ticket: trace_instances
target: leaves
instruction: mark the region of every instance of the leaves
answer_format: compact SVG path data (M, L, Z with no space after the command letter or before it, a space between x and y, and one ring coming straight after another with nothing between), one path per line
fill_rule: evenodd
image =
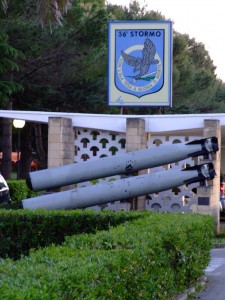
M171 109L167 109L167 113L196 113L203 112L201 113L219 112L224 111L223 104L216 99L216 95L219 82L216 77L215 72L215 67L210 57L203 44L196 42L194 38L190 38L187 34L181 34L177 32L174 32L173 47L173 106Z
M39 1L38 10L39 21L42 26L43 26L47 24L55 24L55 23L61 26L62 26L62 14L60 10L58 5L58 1L52 0L41 0Z
M1 1L2 7L3 9L5 13L6 13L6 12L8 8L8 1L7 0L3 0Z
M181 292L193 282L202 276L209 261L214 224L212 217L196 214L181 214L177 213L159 214L148 212L125 212L128 222L119 226L110 228L104 231L97 231L93 234L77 234L66 238L66 240L61 246L51 245L42 248L36 251L32 250L28 257L23 257L16 262L8 259L0 261L0 288L1 296L5 299L34 299L115 299L115 294L118 299L170 299L179 292ZM28 246L31 240L36 242L42 238L47 241L50 236L60 239L62 233L67 234L70 227L76 225L81 228L88 225L90 229L98 219L100 224L108 214L112 221L121 217L121 212L114 213L110 212L99 213L95 212L67 211L63 212L27 211L22 210L18 213L14 211L1 211L1 219L5 221L0 224L0 234L4 234L1 240L1 247L10 250L7 246L16 240L4 238L11 229L12 235L19 234L21 238L14 243L15 249L20 249L22 243ZM64 220L60 225L58 220ZM135 216L140 216L134 220Z
M51 26L55 24L61 26L62 24L63 14L67 12L67 11L71 6L71 0L41 0L37 1L37 11L38 19L40 23L42 26L49 25ZM8 0L1 0L1 4L2 8L5 13L8 13L9 8L14 5ZM32 7L35 5L32 3L28 3L27 5L26 3L27 9L27 11Z
M132 1L129 8L117 5L105 5L103 0L99 1L89 0L84 1L78 0L73 2L68 0L47 0L31 1L29 7L24 0L18 0L15 4L12 0L9 4L7 15L3 14L0 26L9 35L10 44L4 33L0 38L0 54L1 59L0 66L0 72L4 73L4 81L10 80L20 82L24 87L23 93L13 94L15 109L73 111L99 113L107 113L115 110L108 108L106 99L107 95L107 23L108 19L135 20L166 20L160 12L147 11L146 7L141 7L137 1ZM223 100L221 92L217 92L218 84L213 63L203 44L185 34L173 32L173 107L165 109L165 113L193 113L201 110L207 112L217 112L223 110ZM132 108L133 113L152 113L151 109ZM43 28L37 26L37 17ZM51 35L48 27L51 27ZM214 104L211 102L214 96ZM24 52L24 57L20 54Z
M23 90L23 89L22 85L12 80L4 80L4 75L7 73L11 74L15 71L19 72L19 68L18 64L13 60L18 58L20 58L18 57L24 58L23 53L17 50L13 47L9 45L8 40L8 36L4 31L0 31L0 97L1 101L0 104L4 105L8 100L11 96L12 94Z
M65 14L67 11L71 6L71 0L39 0L38 4L38 8L37 10L39 23L40 23L43 28L45 25L49 25L51 29L52 25L57 25L62 26L63 14Z

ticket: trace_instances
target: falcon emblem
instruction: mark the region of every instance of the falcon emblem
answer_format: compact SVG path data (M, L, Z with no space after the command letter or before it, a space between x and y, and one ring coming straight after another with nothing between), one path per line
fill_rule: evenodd
M146 75L151 65L156 64L160 63L159 62L158 60L154 58L156 53L155 45L154 44L150 39L146 38L144 42L144 46L142 52L142 58L133 56L126 53L125 53L122 49L121 54L125 62L129 65L134 67L133 71L134 73L139 71L139 74L133 76L133 80L137 80L142 78L145 74Z

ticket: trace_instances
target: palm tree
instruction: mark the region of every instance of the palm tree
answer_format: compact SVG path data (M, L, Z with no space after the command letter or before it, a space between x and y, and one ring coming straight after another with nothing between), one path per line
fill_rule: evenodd
M62 25L62 22L61 24L63 14L67 12L68 9L71 5L71 0L38 0L37 9L40 24L44 27L48 23L51 27L51 24L55 24ZM1 0L1 4L4 11L7 12L8 7L10 4L10 0Z
M68 9L71 5L71 0L39 0L38 3L38 15L41 25L44 26L47 24L51 24L50 25L55 23L59 25L62 25L61 21L62 19L62 15L67 12Z

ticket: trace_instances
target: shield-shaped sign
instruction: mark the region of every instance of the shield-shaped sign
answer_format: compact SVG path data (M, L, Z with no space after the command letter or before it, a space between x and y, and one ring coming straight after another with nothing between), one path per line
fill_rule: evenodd
M171 105L171 83L172 61L171 55L172 51L171 46L171 22L163 21L165 22L118 22L109 22L109 94L109 105L116 106L167 106Z

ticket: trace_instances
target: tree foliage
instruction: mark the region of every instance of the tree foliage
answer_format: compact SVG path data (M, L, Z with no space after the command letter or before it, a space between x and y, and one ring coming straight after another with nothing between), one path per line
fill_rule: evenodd
M24 92L13 93L13 108L29 110L48 110L107 113L113 111L107 107L107 20L166 20L161 13L150 10L140 6L139 2L135 1L131 2L128 8L118 5L109 5L105 6L104 1L83 0L71 1L40 1L29 0L30 5L24 0L10 3L6 14L2 13L0 23L9 37L10 45L24 54L27 59L15 58L14 63L20 66L20 70L17 74L13 74L13 78L23 86ZM203 103L202 111L206 112L223 110L223 100L217 98L217 90L221 85L215 74L215 66L203 44L188 36L174 31L173 36L173 107L164 111L171 113L191 113L199 110L198 103ZM36 16L43 19L42 24L51 24L51 32L48 27L39 28ZM143 113L143 109L131 109L133 113ZM58 15L59 22L51 16ZM205 105L209 102L213 101L215 105ZM67 12L62 20L62 13ZM144 109L148 113L153 111ZM10 72L5 71L8 77ZM44 8L38 11L38 7ZM60 27L54 26L64 24Z
M63 14L67 12L67 11L71 6L71 0L37 0L39 1L33 0L24 0L22 1L18 0L13 2L9 0L2 0L1 3L2 9L6 14L10 10L14 10L18 12L18 8L23 16L29 17L33 17L37 23L44 27L44 26L49 25L50 27L54 25L58 25L62 26Z
M217 91L221 86L221 81L217 79L215 72L216 68L213 64L208 52L203 44L196 42L195 38L191 38L186 34L181 34L174 31L173 38L173 108L167 111L171 113L204 113L225 111L225 105L217 96Z
M14 60L12 60L18 58L19 56L23 57L21 52L11 46L8 42L8 37L6 33L2 31L0 31L0 105L4 107L7 102L12 94L19 91L22 91L22 86L13 80L13 75L15 71L19 72L19 67L17 63L16 64Z
M42 110L75 111L80 110L83 112L88 110L89 108L98 109L98 104L90 98L92 93L93 99L99 96L97 101L101 107L106 95L107 51L107 17L103 1L97 3L94 1L81 1L77 0L65 16L64 21L64 26L59 28L52 27L51 34L48 28L42 28L35 26L31 19L27 18L18 20L14 15L14 11L8 11L7 17L12 17L11 23L2 22L5 31L7 32L14 47L18 49L25 54L26 59L17 61L20 66L20 72L16 75L16 79L23 85L24 89L23 93L14 94L14 108L21 109ZM97 105L90 105L90 101L95 103Z
M0 11L0 104L3 108L7 101L13 104L13 109L28 110L60 111L90 113L118 113L119 109L107 107L107 87L108 81L107 66L108 62L107 55L107 21L112 20L166 20L161 13L140 6L139 2L133 0L128 7L117 5L106 5L104 0L97 1L93 0L78 0L74 1L64 0L19 0L15 1L1 0L2 7ZM196 113L225 112L224 98L225 94L225 84L217 78L215 73L216 69L204 45L185 34L173 31L173 107L162 109L165 113ZM130 108L127 113L138 114L151 114L159 111L154 108Z

